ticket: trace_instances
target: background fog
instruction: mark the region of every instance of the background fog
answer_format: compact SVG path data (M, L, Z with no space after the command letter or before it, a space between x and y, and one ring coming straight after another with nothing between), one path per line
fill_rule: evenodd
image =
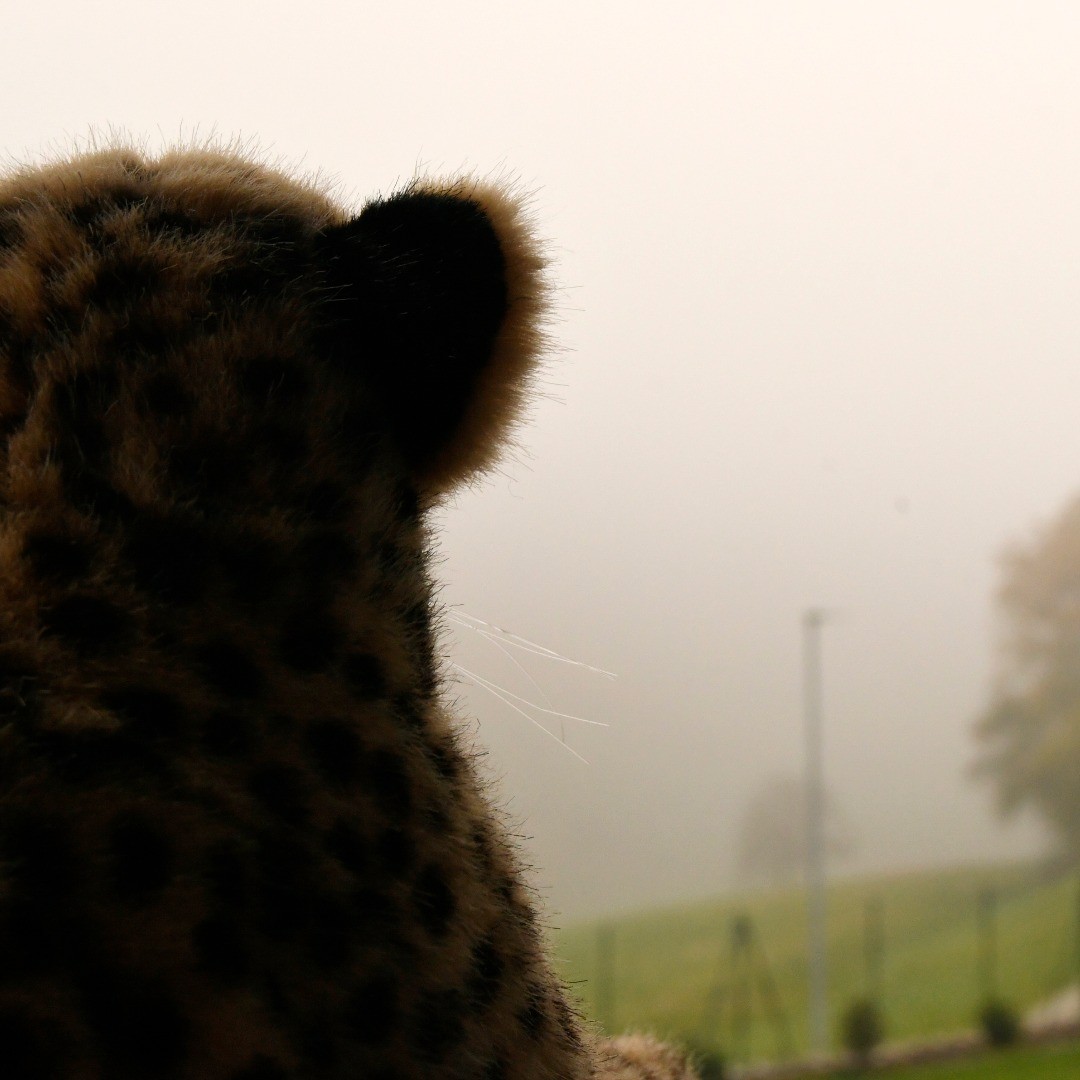
M1080 8L1071 3L948 2L644 3L555 0L549 3L185 2L61 2L7 11L0 49L5 95L0 145L12 158L33 158L114 126L157 145L210 134L248 137L285 162L322 171L356 200L424 171L510 172L534 193L535 218L555 260L557 344L516 456L484 487L462 494L441 516L445 604L617 675L615 680L526 655L530 680L487 640L448 621L447 658L515 693L611 726L561 722L568 749L463 676L455 689L538 869L536 880L559 918L709 894L734 882L737 827L745 803L769 776L801 767L800 615L812 603L839 611L823 630L828 787L855 825L859 853L846 870L982 860L1039 850L1040 834L1030 821L1003 831L993 820L989 793L968 782L972 718L986 699L996 644L992 605L996 553L1052 515L1080 485Z

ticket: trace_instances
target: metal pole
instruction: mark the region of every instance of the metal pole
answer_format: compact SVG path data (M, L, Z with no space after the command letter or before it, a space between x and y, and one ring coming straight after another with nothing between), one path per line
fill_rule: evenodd
M813 607L804 613L803 619L806 798L806 871L809 975L809 1026L812 1048L820 1054L828 1050L828 1034L826 929L827 915L824 825L823 735L820 630L826 617L824 611Z

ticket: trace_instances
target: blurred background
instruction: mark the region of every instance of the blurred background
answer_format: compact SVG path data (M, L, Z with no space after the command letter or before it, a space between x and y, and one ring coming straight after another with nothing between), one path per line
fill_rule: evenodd
M462 719L484 750L498 797L518 827L552 924L594 927L585 920L799 882L803 852L802 617L811 606L826 610L820 638L830 870L855 883L902 871L968 872L972 898L1020 867L1068 866L1080 831L1080 711L1069 691L1080 628L1080 534L1062 524L1080 487L1080 6L995 0L622 3L558 0L540 4L190 1L174 5L60 0L7 12L0 48L5 97L0 144L10 161L34 160L122 132L151 150L180 141L240 138L291 169L319 173L353 204L425 172L508 175L530 194L537 231L548 240L555 294L551 356L517 449L486 483L458 495L439 516L447 663ZM596 986L594 929L563 946L572 970Z

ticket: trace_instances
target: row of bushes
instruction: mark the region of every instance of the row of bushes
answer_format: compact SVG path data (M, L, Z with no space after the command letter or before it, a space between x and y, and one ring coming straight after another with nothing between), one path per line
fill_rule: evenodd
M860 998L850 1004L841 1018L842 1043L860 1065L867 1065L885 1034L884 1016L877 1002L869 998ZM996 1047L1004 1047L1015 1043L1020 1033L1019 1018L1015 1010L1002 1000L989 1000L980 1009L978 1017L979 1025L989 1045ZM714 1053L705 1052L697 1056L697 1066L702 1080L722 1080L726 1074L723 1059Z
M842 1036L845 1047L858 1059L866 1061L882 1040L885 1032L884 1020L881 1009L873 999L864 998L854 1001L842 1016ZM996 1047L1008 1046L1016 1041L1020 1031L1019 1017L1014 1009L1001 1000L988 1000L981 1008L978 1015L979 1025L989 1045Z

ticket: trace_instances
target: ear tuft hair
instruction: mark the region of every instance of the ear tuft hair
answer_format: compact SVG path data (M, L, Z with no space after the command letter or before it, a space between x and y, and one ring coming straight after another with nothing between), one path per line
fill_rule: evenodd
M374 395L418 484L430 492L441 492L491 466L520 413L542 345L547 294L543 259L523 219L522 206L502 188L466 181L440 184L424 180L384 200L369 203L356 218L326 231L321 243L331 286L339 301L335 305L338 348Z

